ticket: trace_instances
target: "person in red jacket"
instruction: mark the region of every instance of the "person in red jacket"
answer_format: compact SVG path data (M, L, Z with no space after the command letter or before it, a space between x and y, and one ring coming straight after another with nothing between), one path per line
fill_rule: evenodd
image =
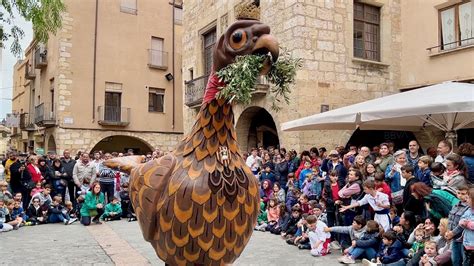
M384 180L384 174L382 173L377 173L374 180L375 182L375 186L376 190L388 195L389 196L389 200L391 203L391 191L390 187Z
M28 162L27 169L30 174L31 178L31 179L34 183L43 182L44 178L42 175L40 170L38 166L38 157L33 155L28 158Z

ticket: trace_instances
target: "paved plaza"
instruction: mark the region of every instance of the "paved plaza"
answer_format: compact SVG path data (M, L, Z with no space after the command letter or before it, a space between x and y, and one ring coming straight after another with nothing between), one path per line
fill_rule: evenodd
M137 222L128 222L123 220L85 227L78 223L67 226L60 224L51 224L22 228L18 230L0 234L0 265L114 265L165 265L162 261L158 259L150 244L143 239ZM254 232L248 245L241 256L234 265L324 265L328 266L335 265L340 265L336 259L340 254L334 254L319 258L311 257L308 250L299 250L295 247L287 245L279 236L271 235L270 233Z

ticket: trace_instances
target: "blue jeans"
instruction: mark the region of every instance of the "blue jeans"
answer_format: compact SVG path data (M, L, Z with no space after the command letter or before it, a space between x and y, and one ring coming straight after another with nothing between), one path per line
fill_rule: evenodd
M349 251L350 256L355 260L355 259L362 258L361 256L368 259L369 260L371 260L376 257L376 251L372 248L362 248L354 247L356 248L351 247Z
M71 218L66 214L60 213L52 213L49 217L48 219L49 223L56 223L63 222L65 219L68 220Z
M402 258L400 261L399 259L399 261L387 264L381 264L384 266L405 266L406 264Z
M462 242L459 242L453 241L451 245L451 256L452 264L455 265L462 265L462 263L465 257L465 255L463 251L463 246Z

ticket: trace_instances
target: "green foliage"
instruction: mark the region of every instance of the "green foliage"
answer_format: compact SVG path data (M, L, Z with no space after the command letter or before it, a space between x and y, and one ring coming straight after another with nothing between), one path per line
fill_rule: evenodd
M251 102L252 97L252 93L255 89L257 78L267 56L263 55L246 55L236 57L235 63L229 65L217 72L219 78L226 83L225 87L219 88L221 89L217 96L219 98L223 98L231 102L235 102L240 104L247 105ZM284 52L272 66L267 76L268 80L273 84L270 90L274 98L272 109L278 111L281 109L281 102L289 103L290 85L295 82L296 70L302 66L302 59L292 59L288 52Z
M4 29L0 29L1 40L0 44L2 49L4 43L11 38L13 40L10 49L12 53L19 57L21 57L22 50L19 42L24 36L24 31L14 23L15 14L18 14L26 20L32 22L34 34L34 38L39 42L47 42L49 33L55 34L57 30L61 27L61 12L66 9L62 0L0 0L2 8L0 12L0 22L4 25L8 25L12 28L7 33Z

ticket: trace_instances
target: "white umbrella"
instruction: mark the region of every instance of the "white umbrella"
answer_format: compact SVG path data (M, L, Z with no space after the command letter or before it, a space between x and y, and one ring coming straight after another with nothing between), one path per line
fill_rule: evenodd
M317 114L291 121L282 124L282 130L286 131L309 130L348 129L397 130L410 130L414 131L429 127L436 127L450 135L458 129L474 127L474 84L451 82L442 83L367 101L326 112Z

